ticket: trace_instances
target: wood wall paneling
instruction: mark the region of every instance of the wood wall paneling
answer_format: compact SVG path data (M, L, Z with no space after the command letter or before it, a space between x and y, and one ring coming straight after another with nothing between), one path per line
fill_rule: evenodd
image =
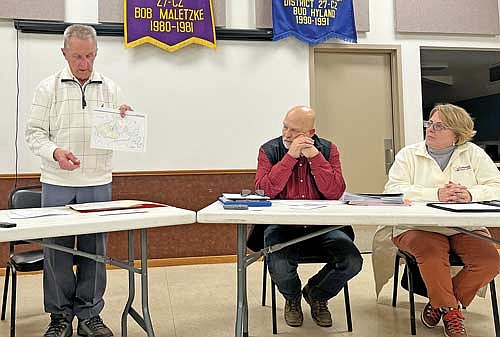
M105 1L99 1L98 8L98 21L105 23L123 23L123 0L107 0ZM226 26L226 0L212 0L213 9L215 21L215 26L222 27Z
M255 6L256 28L272 28L272 0L255 0ZM356 28L357 32L367 32L370 30L369 13L369 0L353 0L354 11L355 15Z
M440 33L463 34L479 34L494 35L500 33L499 21L498 0L477 0L473 1L465 0L443 0L439 1L431 0L396 0L396 31L403 33Z
M253 189L255 172L251 169L231 172L185 172L122 173L114 174L113 183L113 199L136 199L153 201L196 211L212 203L223 192L237 192L244 188ZM160 227L148 229L148 258L153 259L232 255L236 254L236 226L229 224L196 224ZM114 258L125 259L127 254L127 232L111 232L108 238L108 255ZM0 209L6 209L8 193L14 188L14 178L10 177L0 177ZM18 180L18 186L34 185L39 184L39 175L23 175ZM0 267L4 267L8 257L8 243L0 243ZM500 238L500 228L491 229L494 237ZM139 251L139 235L136 235L136 251ZM25 246L21 249L27 249L32 248Z
M47 20L60 21L64 21L65 17L65 0L46 0L42 1L38 0L1 0L0 11L0 18L15 19Z
M125 173L115 174L113 180L113 199L133 199L153 201L196 211L208 205L214 201L224 192L237 192L244 188L253 189L255 170L239 170L241 171L209 172L156 172L149 174L141 173ZM197 224L159 227L148 230L148 257L152 259L225 255L236 255L236 226L229 224ZM114 258L125 259L127 255L127 232L111 232L108 238L108 255ZM14 181L12 177L0 178L0 209L7 209L7 200L9 192L14 188ZM18 186L22 186L39 184L39 177L35 175L28 176L24 175L18 181ZM4 267L8 258L8 243L0 243L0 267ZM136 252L139 248L138 241L139 235L136 235Z

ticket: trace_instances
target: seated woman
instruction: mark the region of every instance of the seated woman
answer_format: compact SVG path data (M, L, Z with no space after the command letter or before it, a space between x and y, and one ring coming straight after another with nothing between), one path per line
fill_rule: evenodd
M426 141L405 147L398 153L389 173L389 179L385 187L385 193L404 193L405 198L415 201L464 202L500 199L500 172L494 163L481 148L470 142L475 133L473 120L463 108L449 104L439 104L431 111L429 121L424 122ZM460 307L469 305L480 288L486 285L498 274L500 267L500 259L498 251L493 243L461 233L449 228L437 227L393 227L392 232L392 241L398 248L411 254L415 257L427 289L429 300L421 315L421 320L426 327L433 328L443 319L445 337L460 337L467 336ZM455 252L465 264L462 270L452 278L450 271L449 256L450 251ZM374 240L374 268L380 260L377 256L377 238ZM487 228L468 228L489 236Z

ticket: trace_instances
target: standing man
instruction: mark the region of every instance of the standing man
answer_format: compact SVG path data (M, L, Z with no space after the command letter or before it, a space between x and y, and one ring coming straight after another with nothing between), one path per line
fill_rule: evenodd
M90 149L91 113L96 107L119 108L121 116L125 118L125 112L132 109L126 104L119 105L122 101L120 88L110 79L92 70L97 51L97 42L96 33L93 27L84 25L72 25L65 29L62 53L68 64L67 67L42 81L36 89L26 129L26 140L31 151L41 157L42 207L48 207L77 203L111 201L112 161L112 150ZM73 335L72 321L75 315L78 319L78 335L89 337L109 337L114 335L103 322L99 315L104 305L103 295L106 287L106 274L105 265L82 257L50 249L44 248L44 301L45 311L51 314L51 321L43 337L68 337ZM106 233L78 235L76 242L77 249L94 254L105 255L106 243ZM75 236L44 239L44 242L75 248ZM76 276L73 270L73 264L76 264Z
M329 141L318 137L315 133L315 113L311 108L304 106L295 106L288 111L283 122L282 136L271 140L261 146L258 156L258 164L255 181L255 188L264 190L267 196L277 199L294 199L313 200L320 199L335 200L341 197L345 189L337 147ZM316 324L323 327L332 326L332 319L327 304L329 299L337 295L347 282L361 271L362 265L362 258L359 251L353 242L354 234L350 225L282 249L267 256L269 271L280 292L286 299L284 314L286 323L294 328L303 324L303 315L301 307L301 294L311 308L311 315ZM306 226L268 225L264 230L264 239L256 244L268 246L283 242L320 230L326 226ZM311 277L301 292L301 283L297 271L299 257L305 255L324 256L329 262L315 275ZM254 240L250 236L248 244L251 249L258 249L250 243Z

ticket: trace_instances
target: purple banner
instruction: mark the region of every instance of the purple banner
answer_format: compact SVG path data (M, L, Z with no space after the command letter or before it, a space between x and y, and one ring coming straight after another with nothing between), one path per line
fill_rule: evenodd
M145 43L150 43L166 50L170 51L174 51L192 43L196 43L215 48L216 44L214 20L211 0L124 0L124 13L125 47L133 47Z

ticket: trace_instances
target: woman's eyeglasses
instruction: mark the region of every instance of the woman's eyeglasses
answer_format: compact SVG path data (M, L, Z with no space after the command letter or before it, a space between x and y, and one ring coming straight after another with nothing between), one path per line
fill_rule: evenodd
M435 131L440 131L445 130L450 128L445 124L440 122L427 121L423 121L423 124L424 128L431 128Z
M252 195L263 196L261 197L265 196L265 194L264 190L260 189L258 189L253 192L252 190L248 189L242 189L241 194L242 197L246 197Z

